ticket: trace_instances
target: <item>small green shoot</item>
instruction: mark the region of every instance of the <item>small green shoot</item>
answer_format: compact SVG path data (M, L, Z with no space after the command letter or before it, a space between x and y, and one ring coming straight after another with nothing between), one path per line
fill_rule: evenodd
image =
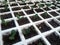
M16 31L14 30L12 30L9 38L10 40L14 40L15 39Z
M41 3L40 5L39 3L39 8L43 8L44 6L45 5Z
M38 45L43 45L40 41Z
M30 29L25 29L24 31L23 29L23 34L26 35L30 33Z

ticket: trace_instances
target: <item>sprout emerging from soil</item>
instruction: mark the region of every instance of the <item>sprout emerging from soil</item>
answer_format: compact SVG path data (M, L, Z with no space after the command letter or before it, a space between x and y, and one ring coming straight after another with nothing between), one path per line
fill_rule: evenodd
M23 34L26 35L30 33L30 29L25 29L24 31L23 29Z
M14 30L12 30L9 38L10 40L14 40L15 39L16 31Z
M46 17L48 15L46 11L44 14Z
M43 45L40 41L38 45Z

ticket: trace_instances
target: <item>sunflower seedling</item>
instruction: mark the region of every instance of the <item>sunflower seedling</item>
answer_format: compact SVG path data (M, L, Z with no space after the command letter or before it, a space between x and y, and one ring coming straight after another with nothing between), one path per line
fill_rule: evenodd
M9 38L10 40L14 40L15 39L16 31L14 30L12 30Z

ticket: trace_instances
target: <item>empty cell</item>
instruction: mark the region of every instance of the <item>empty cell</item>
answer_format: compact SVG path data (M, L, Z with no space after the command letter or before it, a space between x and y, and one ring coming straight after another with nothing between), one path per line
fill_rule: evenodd
M52 10L50 8L46 7L44 8L43 9L47 11Z

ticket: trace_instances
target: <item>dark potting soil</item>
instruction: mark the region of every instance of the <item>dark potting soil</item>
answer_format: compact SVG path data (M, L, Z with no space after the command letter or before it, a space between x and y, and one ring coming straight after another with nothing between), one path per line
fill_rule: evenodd
M60 10L56 11L60 13Z
M37 15L38 16L35 15L30 17L33 22L41 20L41 18Z
M43 12L43 10L38 8L39 9L35 9L35 11L39 13L39 12Z
M0 5L0 8L5 7L5 5ZM7 6L8 6L8 5L7 4Z
M50 8L55 9L57 8L53 6Z
M54 12L48 12L53 16L58 16L60 14L57 14L57 13L53 11Z
M9 2L14 2L16 0L9 0Z
M45 45L44 41L42 39L38 39L40 40L35 40L37 41L33 42L30 44L28 45Z
M27 4L34 4L32 2L28 2Z
M60 18L57 19L60 21Z
M46 7L44 8L43 9L47 11L52 10L50 8Z
M14 11L21 10L21 8L20 7L16 7L11 9Z
M7 9L0 9L0 13L9 12L11 10Z
M7 21L6 26L3 22L1 25L2 30L3 30L15 27L15 24L13 20L8 22Z
M60 45L60 38L57 34L56 36L55 33L54 33L50 34L50 35L46 37L51 44L52 45Z
M35 3L37 4L40 3L36 1Z
M48 22L55 28L59 26L59 25L56 21L52 20Z
M43 22L43 23L37 25L37 26L41 32L45 32L50 30L52 29L48 26Z
M35 5L31 6L31 8L38 8L36 7L38 6Z
M18 3L21 5L26 5L26 3Z
M18 16L24 16L25 15L22 11L20 12L14 12L15 18L18 14Z
M18 20L17 20L19 25L23 25L29 23L29 20L26 18L22 18Z
M30 28L25 29L24 28L22 32L26 39L30 38L37 35L37 33L34 27L32 26L28 27Z
M32 10L31 10L24 11L28 14L33 14L35 12Z
M40 15L45 19L52 17L47 13L48 14L43 13L43 14Z
M19 6L15 3L14 3L9 6Z
M1 15L2 20L3 19L12 18L12 16L10 12L9 14L7 14Z
M16 31L16 34L14 38L16 39L12 40L9 39L10 35L11 34L3 35L3 44L6 45L11 45L20 41L21 41L18 31Z
M23 7L20 8L26 9L30 9L29 6L25 6Z

